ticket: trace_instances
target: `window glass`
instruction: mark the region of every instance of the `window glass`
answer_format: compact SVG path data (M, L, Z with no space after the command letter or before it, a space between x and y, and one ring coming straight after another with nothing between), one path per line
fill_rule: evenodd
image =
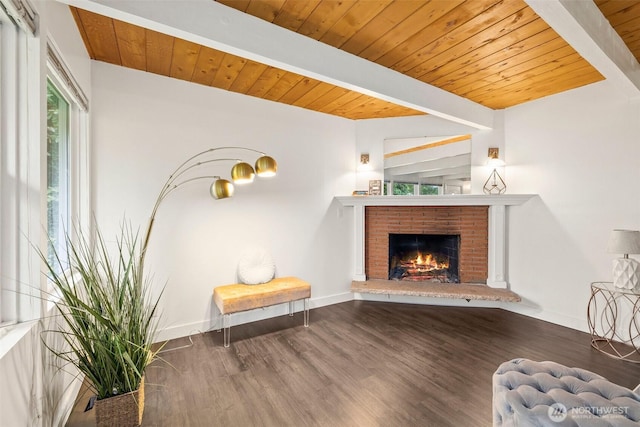
M55 249L60 257L65 258L64 243L64 233L69 224L70 209L69 178L69 104L52 82L48 80L47 89L47 230L49 239L48 258L52 261ZM57 264L53 261L52 266Z
M438 195L441 187L437 185L424 184L420 184L420 195Z
M415 193L415 184L411 183L407 183L395 182L393 184L393 190L392 194L395 195L414 195Z

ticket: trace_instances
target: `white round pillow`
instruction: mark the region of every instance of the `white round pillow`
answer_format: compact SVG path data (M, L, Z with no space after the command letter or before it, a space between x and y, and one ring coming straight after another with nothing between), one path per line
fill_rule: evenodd
M246 284L258 284L265 283L273 279L275 272L275 264L271 256L268 251L262 248L255 248L246 252L240 259L238 265L238 277L240 282Z

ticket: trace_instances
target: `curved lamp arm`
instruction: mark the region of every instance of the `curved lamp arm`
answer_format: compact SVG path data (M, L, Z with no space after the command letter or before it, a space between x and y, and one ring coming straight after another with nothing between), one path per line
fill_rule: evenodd
M200 175L177 182L184 174L197 168L211 163L225 161L233 161L237 164L241 163L243 159L235 158L218 158L196 161L198 159L216 151L233 149L251 151L261 155L260 159L268 159L272 164L272 170L269 175L275 174L277 166L274 160L261 151L244 147L227 146L229 147L221 147L211 148L198 153L190 157L180 164L169 176L163 185L156 199L150 216L148 225L142 240L139 263L140 268L139 272L141 276L144 268L144 261L157 212L162 202L174 191L184 185L191 182L203 179L220 179L220 176L206 175Z

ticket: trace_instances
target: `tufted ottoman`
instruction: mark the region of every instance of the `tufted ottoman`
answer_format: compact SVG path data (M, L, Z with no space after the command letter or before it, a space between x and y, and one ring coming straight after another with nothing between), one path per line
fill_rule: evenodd
M501 364L493 376L493 426L610 426L614 427L640 426L640 396L628 389L612 383L592 372L578 368L571 368L552 362L536 362L525 359L515 359Z

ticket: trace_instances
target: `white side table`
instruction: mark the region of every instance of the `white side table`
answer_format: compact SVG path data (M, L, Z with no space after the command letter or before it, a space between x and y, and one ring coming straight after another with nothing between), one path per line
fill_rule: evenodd
M591 346L610 357L635 363L640 363L640 293L630 290L617 288L610 282L592 282L591 287L591 295L588 306L587 314L591 336Z

